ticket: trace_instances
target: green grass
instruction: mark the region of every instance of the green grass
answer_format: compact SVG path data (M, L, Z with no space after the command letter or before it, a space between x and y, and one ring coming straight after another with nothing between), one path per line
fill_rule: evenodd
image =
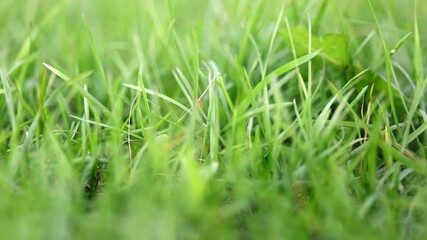
M143 0L41 1L1 0L0 8L0 239L424 239L427 232L427 82L424 52L427 48L427 5L425 1L371 0L254 0Z

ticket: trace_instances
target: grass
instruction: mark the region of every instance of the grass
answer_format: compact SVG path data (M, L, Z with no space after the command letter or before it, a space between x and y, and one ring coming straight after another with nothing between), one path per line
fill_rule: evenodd
M374 0L228 1L165 0L21 1L2 0L0 4L0 207L0 239L423 239L427 231L427 102L425 97L427 84L424 52L426 48L427 4L423 1Z

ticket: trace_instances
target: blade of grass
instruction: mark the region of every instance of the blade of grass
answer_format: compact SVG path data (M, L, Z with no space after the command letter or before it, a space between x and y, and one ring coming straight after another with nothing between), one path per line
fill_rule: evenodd
M103 113L109 116L110 117L114 117L113 115L108 108L107 108L99 101L92 95L88 92L84 90L81 86L74 82L73 79L68 76L64 73L50 65L46 63L43 63L46 68L66 82L70 82L72 87L77 90L80 94L86 98L97 108ZM79 80L87 77L91 75L91 72L87 72L82 75L83 76L78 76Z

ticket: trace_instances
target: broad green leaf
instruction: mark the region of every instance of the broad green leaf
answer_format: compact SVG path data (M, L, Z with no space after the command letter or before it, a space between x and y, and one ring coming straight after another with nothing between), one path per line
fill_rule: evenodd
M319 56L323 58L330 63L340 67L345 66L349 64L349 55L347 39L346 35L340 34L329 34L322 37L311 36L311 49L316 50L321 50ZM309 32L305 29L301 27L296 27L290 30L295 49L298 56L304 55L308 53L309 45L308 47ZM285 42L289 46L291 46L291 39L287 30L284 30L281 32Z
M348 67L350 62L350 58L347 39L346 35L340 34L328 34L321 37L311 35L311 49L314 51L320 51L317 57L322 57L329 63L337 67L342 68ZM357 85L359 90L368 85L373 85L373 94L376 96L386 94L385 90L387 89L388 85L386 79L371 70L366 70ZM308 54L309 45L308 47L309 32L304 28L299 26L289 30L291 31L294 48L298 56ZM283 30L282 35L286 44L291 47L291 39L287 30ZM356 74L363 72L364 68L358 65L350 66ZM392 85L392 93L395 98L400 99L399 89Z

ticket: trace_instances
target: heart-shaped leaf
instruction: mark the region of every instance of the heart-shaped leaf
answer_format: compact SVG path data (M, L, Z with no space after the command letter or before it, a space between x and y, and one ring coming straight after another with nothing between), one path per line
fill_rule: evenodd
M323 58L327 61L337 66L341 67L345 66L349 64L349 58L347 38L344 34L329 34L322 37L318 37L311 35L311 47L312 51L319 50L321 49L319 56ZM308 53L309 47L309 32L302 27L296 27L288 31L284 29L281 33L283 37L286 44L291 47L291 37L295 49L298 56L305 55Z

